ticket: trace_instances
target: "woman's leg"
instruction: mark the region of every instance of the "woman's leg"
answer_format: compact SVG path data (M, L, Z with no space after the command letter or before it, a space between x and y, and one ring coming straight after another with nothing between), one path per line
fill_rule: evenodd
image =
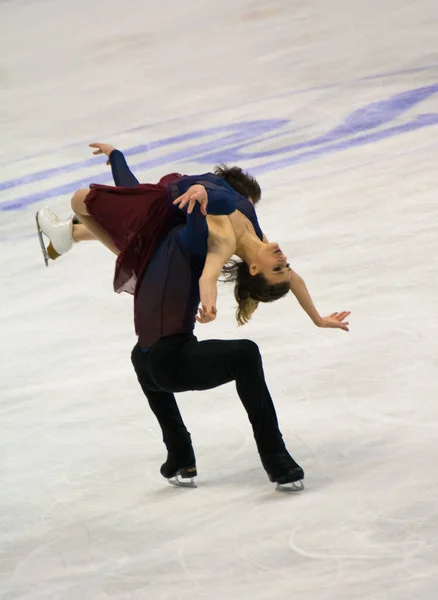
M97 237L82 224L73 224L72 235L74 242L91 241L95 241Z
M95 241L96 237L82 224L73 224L71 232L71 236L74 242L78 242L85 241ZM61 256L56 250L51 240L47 248L47 253L50 259L55 260ZM62 225L70 227L67 222L64 222Z
M75 192L71 201L71 205L74 212L78 217L83 225L90 233L110 250L118 256L120 251L115 245L111 237L102 226L97 223L89 214L85 203L85 199L90 190L88 189L82 189Z

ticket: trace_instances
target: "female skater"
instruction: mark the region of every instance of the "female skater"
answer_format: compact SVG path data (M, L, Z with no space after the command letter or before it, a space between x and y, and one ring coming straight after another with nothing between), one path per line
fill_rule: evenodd
M118 256L114 284L114 290L134 292L136 304L138 274L143 272L160 238L172 227L185 221L186 211L190 214L196 201L200 201L202 213L208 212L209 250L204 271L200 280L201 300L204 307L204 318L214 319L216 311L217 280L223 270L228 281L236 281L235 296L238 304L237 317L239 324L247 323L259 302L270 302L284 296L291 290L314 323L321 327L340 326L331 316L323 320L314 307L304 281L291 270L286 258L276 243L270 244L260 229L253 205L260 199L261 191L257 181L237 168L217 168L216 173L190 177L173 174L163 177L157 185L141 184L130 171L122 153L107 144L91 144L96 150L94 154L106 153L117 187L92 185L91 190L80 190L73 195L72 206L82 223L76 225L70 220L62 223L47 209L38 212L37 217L40 228L48 236L56 251L61 254L69 250L73 241L99 239ZM243 261L224 266L233 254L237 254Z

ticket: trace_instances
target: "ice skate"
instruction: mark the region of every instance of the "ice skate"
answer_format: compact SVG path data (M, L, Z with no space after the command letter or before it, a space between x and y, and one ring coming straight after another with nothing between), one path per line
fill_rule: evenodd
M49 260L49 256L48 249L46 249L46 248L43 236L43 232L40 227L39 225L38 218L38 211L36 214L36 222L37 232L44 260L46 267L48 267Z
M293 459L285 449L284 451L276 453L261 454L260 458L271 482L276 483L276 489L280 491L298 492L303 490L304 486L302 481L304 478L304 471Z
M65 221L61 221L47 206L36 213L36 218L37 230L42 252L46 266L48 266L49 259L54 260L63 254L69 251L73 244L72 229L73 231L73 216ZM49 238L50 244L46 249L43 236L44 235Z
M160 471L161 475L167 479L170 484L180 487L187 487L194 488L198 487L194 484L194 479L197 475L197 470L193 450L192 452L185 455L179 453L169 452L166 462L161 466Z

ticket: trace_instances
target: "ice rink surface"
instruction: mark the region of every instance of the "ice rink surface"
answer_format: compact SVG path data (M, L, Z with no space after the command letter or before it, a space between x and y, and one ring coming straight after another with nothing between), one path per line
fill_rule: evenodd
M274 0L264 1L92 0L0 1L0 314L1 424L0 457L0 600L366 600L435 600L438 596L438 340L437 296L438 214L438 3L434 0ZM72 191L92 181L111 182L103 159L92 157L88 142L109 142L124 150L139 179L152 182L168 171L203 173L224 159L253 171L265 191L258 215L267 237L280 242L295 270L304 277L321 314L351 309L351 333L316 329L292 297L259 309L249 325L238 329L233 321L234 305L231 288L221 288L216 323L197 327L198 337L250 337L259 343L269 384L289 450L306 471L305 491L297 496L277 493L261 467L246 417L232 384L209 392L179 394L180 405L194 441L199 473L197 490L172 489L158 472L165 453L158 428L138 385L129 358L135 339L132 323L132 298L112 293L113 258L101 245L83 244L45 269L34 229L34 211L46 204L66 217Z

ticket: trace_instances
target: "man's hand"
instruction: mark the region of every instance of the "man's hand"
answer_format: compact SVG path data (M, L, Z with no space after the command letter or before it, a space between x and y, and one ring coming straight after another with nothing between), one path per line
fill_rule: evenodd
M115 150L115 149L112 145L103 143L92 143L88 146L92 148L96 148L98 149L92 153L95 155L105 154L108 158L110 156L111 152ZM106 163L108 166L110 163L109 159Z
M318 327L327 328L337 328L349 332L348 324L350 323L344 320L351 314L351 311L344 311L342 312L335 312L326 317L320 318L322 319L315 323Z
M196 202L199 202L201 206L201 212L203 215L207 215L208 196L206 190L204 186L199 184L195 184L189 188L186 192L177 198L172 204L179 206L180 210L181 209L188 204L187 214L191 214Z

